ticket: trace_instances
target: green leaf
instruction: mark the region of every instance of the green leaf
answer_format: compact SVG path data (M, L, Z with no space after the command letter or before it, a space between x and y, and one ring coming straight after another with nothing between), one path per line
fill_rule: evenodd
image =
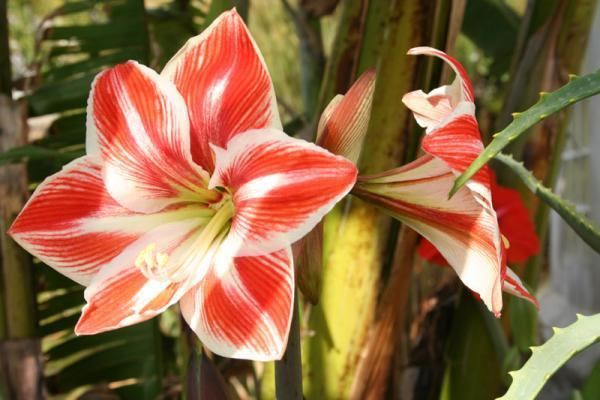
M576 322L563 329L555 328L554 334L547 342L540 346L531 348L533 354L520 370L511 372L513 381L506 394L498 400L526 400L535 399L537 395L551 376L565 363L576 354L600 340L600 313L588 317L579 315Z
M542 185L522 163L518 162L508 155L502 154L497 154L495 158L513 170L522 180L529 189L559 214L563 219L591 248L600 253L600 228L582 214L577 212L574 205L554 193L549 189Z
M131 47L117 50L106 55L91 57L82 61L72 63L62 66L50 69L44 73L44 79L46 83L72 79L91 72L97 73L105 66L114 65L132 59L136 60L144 57L143 53L139 47Z
M514 118L512 122L504 129L500 132L494 135L494 139L467 169L467 170L456 179L450 194L452 196L481 168L497 154L509 144L520 136L534 125L551 115L577 102L594 95L600 93L600 70L582 77L575 77L568 83L559 89L549 94L541 94L540 99L536 104L524 112L513 114Z
M462 31L485 55L493 60L490 69L491 74L498 79L509 69L513 54L515 49L519 27L519 17L504 0L480 0L466 2ZM489 35L489 26L494 26L495 30L495 35ZM486 21L486 24L482 24L481 21Z
M0 154L0 165L20 162L26 159L28 160L49 159L57 159L65 163L74 159L82 155L84 153L79 149L72 149L56 150L33 145L25 145L25 146L14 148Z

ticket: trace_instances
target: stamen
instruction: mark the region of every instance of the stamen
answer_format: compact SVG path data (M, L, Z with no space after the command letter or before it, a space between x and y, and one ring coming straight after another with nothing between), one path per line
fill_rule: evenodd
M169 258L168 254L156 251L157 243L150 243L145 249L140 252L135 261L135 266L141 270L146 277L152 277L155 279L164 280L169 278L164 273L166 269L165 267Z

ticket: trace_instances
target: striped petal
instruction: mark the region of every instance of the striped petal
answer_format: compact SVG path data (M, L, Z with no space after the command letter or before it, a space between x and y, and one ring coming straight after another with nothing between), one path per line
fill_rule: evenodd
M471 108L472 103L462 103L454 112L457 116L451 118L444 124L426 135L422 141L422 149L427 153L445 162L448 167L457 175L465 171L468 167L483 150L483 145L477 122L473 116L462 112L466 108ZM485 165L467 184L474 191L478 193L491 204L491 177L489 167Z
M191 126L191 140L193 160L209 171L213 170L214 162L209 144L224 147L232 137L247 130L271 127L282 129L280 121L273 86L266 66L259 50L240 16L234 9L222 14L200 35L189 40L164 68L162 75L173 81L184 98L188 108Z
M150 230L167 221L193 219L202 225L214 212L201 205L191 205L184 207L174 207L159 214L149 215L134 212L122 206L113 199L105 188L100 163L89 155L72 162L40 184L10 229L10 234L21 246L57 271L83 285L89 284L93 276L105 265Z
M192 161L190 149L189 123L185 103L173 84L150 69L134 62L130 61L98 74L94 82L88 102L86 147L88 155L97 155L104 160L104 179L109 192L120 204L132 210L149 213L158 211L171 204L182 201L182 197L204 201L211 201L218 198L217 194L206 191L207 174Z
M290 247L267 255L255 257L226 257L215 264L201 282L181 299L180 305L182 314L189 325L205 346L213 352L225 357L267 361L281 358L285 349L291 320L294 291L294 272Z
M374 70L369 70L362 74L350 89L345 96L336 96L325 110L320 119L317 136L317 144L335 154L341 155L356 163L359 157L368 126L372 104L376 75Z
M178 301L186 292L200 281L206 273L218 248L218 244L209 248L207 252L197 250L198 239L201 235L202 227L192 220L167 223L152 230L131 245L97 274L86 289L84 294L87 303L74 331L80 335L94 334L138 323L153 317ZM160 270L154 269L154 276L148 273L148 263L165 270L177 268L188 273L173 281L172 276L160 277ZM160 257L165 260L164 264L157 261Z
M232 139L225 150L218 147L213 147L216 157L216 168L210 182L210 187L226 187L232 190L235 212L230 233L224 245L229 246L230 254L238 254L242 256L267 254L283 248L299 239L309 232L334 205L351 189L356 179L357 169L349 160L332 154L314 144L290 137L281 131L267 129L260 131L249 131Z
M474 91L469 77L464 68L457 60L441 51L431 47L422 46L409 49L407 54L412 55L426 55L438 57L448 64L452 68L456 75L454 82L450 85L455 89L449 92L452 96L452 102L456 104L461 101L472 102L474 101Z
M495 213L475 196L469 188L463 188L449 200L447 195L455 178L452 170L442 161L430 155L426 155L404 167L367 177L360 177L353 193L379 207L413 228L433 244L455 270L465 285L478 294L489 309L499 316L502 306L502 247Z

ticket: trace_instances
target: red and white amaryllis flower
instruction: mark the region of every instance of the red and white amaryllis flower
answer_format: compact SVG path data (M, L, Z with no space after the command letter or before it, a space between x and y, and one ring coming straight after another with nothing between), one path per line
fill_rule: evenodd
M474 95L471 83L463 67L454 59L435 49L424 47L410 49L409 54L423 54L437 56L450 64L457 76L452 84L438 88L427 94L419 90L406 94L402 101L414 112L415 120L427 130L421 145L425 155L405 166L371 176L361 176L353 193L378 206L413 228L432 243L455 270L466 286L478 294L484 303L498 317L502 308L502 289L525 297L530 296L517 276L506 265L505 244L499 229L497 216L492 204L490 170L485 166L462 188L449 200L448 195L455 178L467 168L483 149L475 113Z
M281 358L287 341L294 293L294 273L290 245L308 232L354 185L357 173L354 164L313 144L288 137L282 130L272 83L260 53L239 15L233 10L222 15L199 36L191 39L171 60L160 75L150 69L131 61L103 72L95 79L88 103L86 154L40 184L11 228L12 237L35 256L68 277L86 286L86 305L75 330L79 334L92 334L148 320L178 301L187 323L211 351L229 357L268 360Z

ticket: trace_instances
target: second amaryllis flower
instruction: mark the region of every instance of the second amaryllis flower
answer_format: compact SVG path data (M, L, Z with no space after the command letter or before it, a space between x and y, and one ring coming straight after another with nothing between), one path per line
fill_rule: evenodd
M79 334L91 334L129 325L151 318L178 301L185 319L208 349L223 356L261 360L281 358L287 341L294 294L294 272L290 245L308 232L353 186L357 173L354 164L315 145L291 138L282 132L273 87L264 61L236 10L225 13L173 57L161 75L132 61L101 73L94 82L88 105L86 154L40 184L9 231L15 240L45 263L86 287L85 296L87 303L75 330Z
M492 204L490 171L486 166L449 200L448 194L457 175L465 170L483 149L475 113L474 95L471 84L462 66L456 60L433 48L419 47L408 51L412 55L425 54L439 57L450 64L456 74L456 78L452 84L438 88L427 94L421 91L412 92L405 95L402 101L414 112L415 120L427 130L421 145L425 155L405 166L373 175L360 177L352 193L378 206L417 231L432 243L455 270L465 285L477 294L491 311L498 316L502 308L502 290L532 299L517 276L506 266L506 245L498 227L498 219Z

